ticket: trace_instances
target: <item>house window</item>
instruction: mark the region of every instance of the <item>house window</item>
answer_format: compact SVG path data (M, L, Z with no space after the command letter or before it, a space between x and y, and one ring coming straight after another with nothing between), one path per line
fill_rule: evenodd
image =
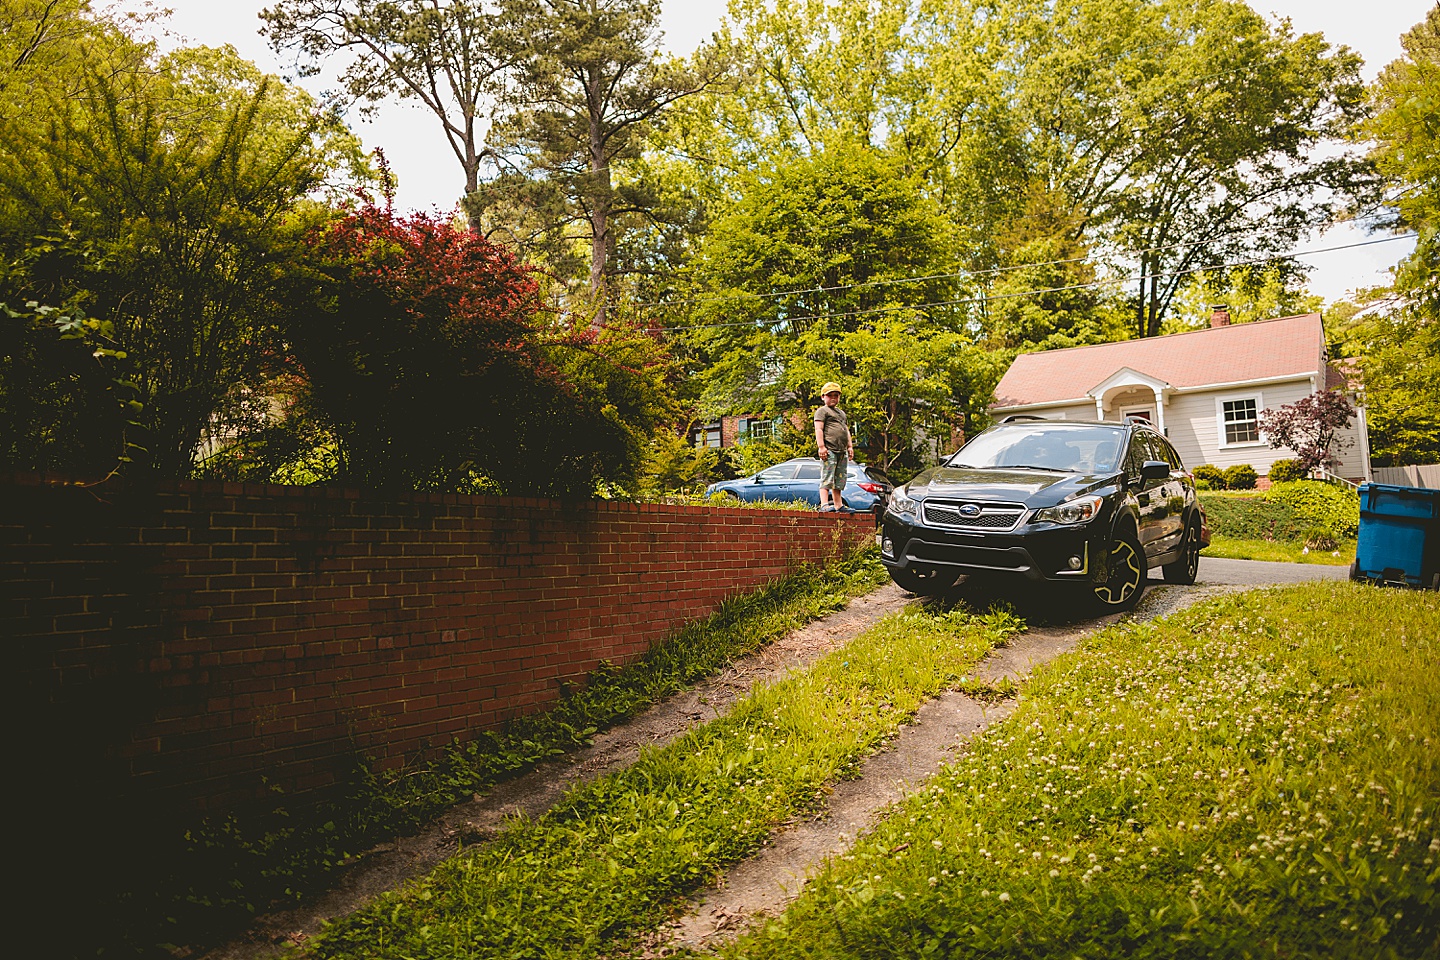
M764 419L749 420L749 439L762 441L774 439L775 434L775 421Z
M1245 397L1220 401L1223 441L1223 446L1257 443L1261 440L1258 425L1259 397Z
M697 447L721 448L722 444L722 428L721 423L717 421L709 424L698 426L691 432L691 443Z

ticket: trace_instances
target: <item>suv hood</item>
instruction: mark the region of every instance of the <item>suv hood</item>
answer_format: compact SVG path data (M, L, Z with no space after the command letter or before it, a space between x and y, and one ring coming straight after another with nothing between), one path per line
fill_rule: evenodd
M930 468L917 476L906 486L910 496L916 498L940 497L973 500L994 500L1020 502L1032 507L1054 504L1086 492L1113 478L1114 474L1096 475L1081 475L1034 470L964 468L942 467Z

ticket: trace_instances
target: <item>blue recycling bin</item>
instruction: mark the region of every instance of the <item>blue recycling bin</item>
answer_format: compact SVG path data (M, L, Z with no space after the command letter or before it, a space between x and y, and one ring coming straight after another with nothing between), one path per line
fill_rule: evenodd
M1419 588L1440 589L1440 490L1369 483L1359 486L1361 505L1356 560L1351 570L1351 579Z

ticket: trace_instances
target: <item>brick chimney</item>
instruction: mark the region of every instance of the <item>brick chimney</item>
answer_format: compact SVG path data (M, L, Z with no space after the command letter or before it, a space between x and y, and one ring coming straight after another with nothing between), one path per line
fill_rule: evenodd
M1210 327L1216 328L1230 325L1231 321L1228 305L1213 305L1210 321Z

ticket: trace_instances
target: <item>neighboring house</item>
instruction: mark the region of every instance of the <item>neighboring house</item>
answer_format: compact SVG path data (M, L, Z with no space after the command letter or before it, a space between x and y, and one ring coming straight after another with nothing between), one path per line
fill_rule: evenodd
M749 416L726 416L713 422L693 424L688 438L693 446L718 448L729 448L753 440L773 439L782 431L782 418L764 418ZM789 417L798 429L803 429L803 416L798 411Z
M1187 465L1212 464L1220 468L1250 463L1263 477L1274 460L1294 456L1288 449L1271 449L1259 431L1260 412L1293 403L1318 390L1348 387L1340 368L1327 361L1321 316L1312 314L1244 324L1230 324L1228 311L1217 308L1208 329L1167 336L1024 354L1017 357L996 388L997 401L990 410L996 418L1023 413L1059 419L1118 419L1132 415L1146 418L1171 440ZM1370 478L1369 447L1364 408L1358 404L1358 416L1339 438L1334 451L1341 461L1335 473L1357 483Z

